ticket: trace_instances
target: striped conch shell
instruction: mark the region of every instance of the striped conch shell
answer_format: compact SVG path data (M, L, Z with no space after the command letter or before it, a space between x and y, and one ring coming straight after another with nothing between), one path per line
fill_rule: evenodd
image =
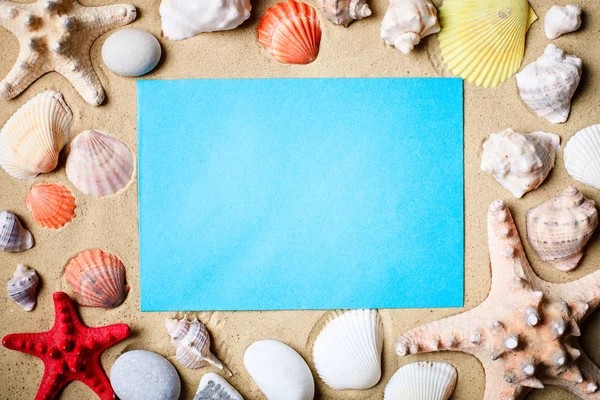
M36 305L36 291L39 280L39 278L35 269L31 269L22 264L19 264L16 269L12 278L7 283L7 289L9 297L26 311L30 311L34 309Z
M365 18L371 15L371 10L365 0L320 0L319 5L326 18L335 24L347 27L353 21Z
M9 211L3 210L5 211L0 212L0 250L8 252L21 252L32 248L34 244L34 240L32 234L22 226L17 216Z

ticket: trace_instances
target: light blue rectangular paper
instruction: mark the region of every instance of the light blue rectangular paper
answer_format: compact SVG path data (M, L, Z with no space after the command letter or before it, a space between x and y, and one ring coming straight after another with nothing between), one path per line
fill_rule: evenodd
M139 189L141 269L141 307L143 311L207 310L248 310L455 307L463 306L464 215L463 210L463 100L461 79L228 79L220 80L138 81Z

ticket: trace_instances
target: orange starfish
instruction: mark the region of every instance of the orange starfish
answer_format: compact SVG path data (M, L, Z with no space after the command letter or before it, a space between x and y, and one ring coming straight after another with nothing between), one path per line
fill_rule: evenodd
M496 201L490 205L488 212L488 235L492 274L492 286L488 298L477 307L462 314L430 323L412 330L401 336L397 344L397 353L402 356L416 353L438 351L460 351L472 354L480 360L486 373L486 383L484 400L510 400L523 398L533 388L543 389L545 384L560 386L585 400L600 400L598 385L600 378L600 369L584 354L576 340L580 333L579 326L600 304L600 270L579 280L564 284L549 283L539 278L529 264L511 214L504 202Z
M55 307L55 323L51 330L41 333L27 333L11 334L4 337L2 343L6 348L26 353L40 358L44 363L45 368L43 377L36 396L36 400L49 400L55 398L66 384L76 379L88 385L102 400L114 400L114 393L110 383L100 363L100 355L109 347L131 335L129 328L126 324L119 324L96 328L89 328L83 325L76 313L71 300L67 294L62 292L56 292L53 296Z

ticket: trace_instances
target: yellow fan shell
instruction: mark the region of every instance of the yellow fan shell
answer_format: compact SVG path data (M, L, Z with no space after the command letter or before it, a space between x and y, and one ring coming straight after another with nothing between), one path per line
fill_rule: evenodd
M442 29L438 36L440 44L441 54L444 62L453 73L474 84L485 87L495 87L509 78L520 69L524 54L526 34L529 28L538 18L527 0L444 0L439 12L440 22Z

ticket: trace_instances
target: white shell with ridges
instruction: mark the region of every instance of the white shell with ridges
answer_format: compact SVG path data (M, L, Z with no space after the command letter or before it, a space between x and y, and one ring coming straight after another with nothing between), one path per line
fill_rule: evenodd
M31 269L22 264L19 264L16 269L12 278L7 283L8 296L26 311L30 311L34 309L36 305L36 292L39 278L35 269Z
M554 165L556 152L560 147L560 137L554 134L542 132L536 132L528 134L519 133L511 129L507 129L503 131L491 134L484 143L481 164L481 170L493 175L497 182L513 194L516 198L520 198L526 193L540 186Z
M125 187L131 180L134 169L134 161L133 156L127 147L120 141L104 132L93 130L83 132L72 141L70 153L67 159L66 171L69 181L79 190L84 193L95 197L112 195Z
M559 48L550 43L546 48L543 55L528 65L520 72L516 74L516 78L520 96L527 107L541 117L552 123L563 123L567 121L571 110L571 100L580 82L583 67L581 58L566 54Z
M313 350L313 356L318 376L329 386L337 390L350 389L367 389L376 385L381 377L381 356L383 345L383 325L377 310L363 309L359 310L352 310L339 314L328 323L316 339Z
M600 190L600 125L593 125L578 132L567 142L564 152L564 161L567 172L575 179L585 184Z
M222 377L215 373L211 372L206 374L201 378L199 386L193 400L244 400L240 393Z
M391 0L388 8L381 25L381 36L389 46L390 44L405 54L409 54L415 46L419 44L422 38L440 31L440 26L438 22L437 11L435 7L430 0Z
M564 34L576 31L581 27L582 21L581 17L582 11L581 7L578 5L568 5L564 6L552 6L545 16L544 24L544 28L546 36L548 39L552 40L557 38Z
M0 132L0 165L7 173L16 178L25 180L34 179L38 174L50 172L56 168L60 152L68 140L73 119L72 113L60 93L53 91L47 91L39 94L23 105L6 123Z
M315 391L314 382L310 369L302 357L293 349L284 343L273 340L263 340L252 343L246 350L244 356L244 364L249 374L264 394L268 400L313 400Z
M5 211L0 212L0 250L8 252L21 252L32 248L34 244L34 240L32 234L22 226L17 216L9 211L3 210Z
M447 400L452 394L456 385L457 373L454 367L449 364L440 362L416 362L402 367L393 375L385 389L384 396L384 400Z
M217 31L230 30L237 27L250 17L252 7L249 0L162 0L159 9L162 20L162 26L163 34L167 39L174 40L180 40L193 37L201 33Z

